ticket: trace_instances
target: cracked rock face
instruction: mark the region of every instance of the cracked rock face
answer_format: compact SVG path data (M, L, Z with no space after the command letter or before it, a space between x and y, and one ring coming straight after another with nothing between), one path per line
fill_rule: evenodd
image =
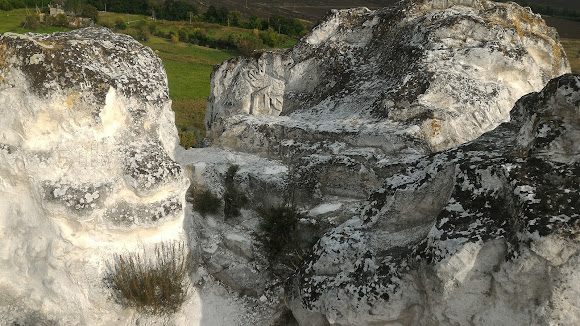
M188 181L179 165L173 160L177 136L165 72L160 59L149 49L126 35L115 34L104 28L87 28L66 33L21 35L8 33L0 35L0 245L5 249L0 257L4 275L0 277L0 324L9 324L26 314L39 314L66 324L91 324L91 313L100 314L91 301L101 299L106 302L101 283L106 261L113 252L131 249L139 243L159 242L158 233L165 231L165 241L178 238ZM68 309L67 305L80 305L82 309ZM78 311L78 315L66 315L71 311Z
M553 78L571 71L555 30L545 25L540 16L515 4L481 0L420 0L400 2L399 6L372 11L362 8L332 12L291 50L264 51L247 58L232 58L213 70L205 124L215 149L256 155L287 167L286 188L291 190L296 205L322 226L325 234L285 288L286 303L301 326L338 325L498 325L557 324L563 318L575 321L579 315L575 289L578 248L576 207L578 188L572 185L578 178L577 77ZM248 273L236 273L221 263L219 270L231 271L226 281L239 287ZM221 257L227 242L210 247ZM265 183L260 190L266 194L277 185ZM525 288L523 279L539 286Z
M214 70L211 80L212 89L206 113L206 126L215 145L277 158L308 153L323 140L341 144L344 151L353 148L374 148L382 154L425 153L443 150L471 140L509 119L509 111L520 97L530 92L539 90L552 78L571 70L554 28L547 27L541 17L514 3L506 4L483 0L406 1L396 7L372 11L361 9L333 11L291 50L258 52L250 58L236 58L226 61ZM330 148L321 148L324 153L332 152Z
M580 75L564 75L549 82L541 92L529 94L517 102L511 114L511 121L467 144L439 153L419 158L391 177L370 198L359 214L326 234L314 248L314 253L287 284L287 301L301 325L374 325L378 324L409 325L455 324L462 325L528 325L576 324L580 321L579 293L577 287L580 275L580 211L578 139L580 135Z

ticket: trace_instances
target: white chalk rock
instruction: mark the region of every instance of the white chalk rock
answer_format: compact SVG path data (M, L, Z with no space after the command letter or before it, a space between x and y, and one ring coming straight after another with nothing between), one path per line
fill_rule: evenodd
M364 8L333 11L291 50L258 52L249 58L235 58L224 62L214 70L211 79L211 91L206 114L206 126L215 145L268 156L278 156L287 151L286 140L293 140L302 146L290 150L303 155L322 140L345 142L347 150L353 147L372 147L388 154L439 151L471 140L509 119L509 111L521 96L540 89L552 78L571 71L555 30L545 25L541 17L514 3L500 3L484 0L422 0L403 3L396 7L372 11Z
M160 59L149 49L127 36L115 34L103 28L87 28L66 33L22 35L7 33L0 36L0 248L0 324L40 324L52 321L71 325L126 324L128 315L110 301L110 292L104 287L103 278L114 253L139 250L159 242L182 239L185 192L189 183L180 166L173 160L177 137L165 73Z
M580 161L577 150L580 143L580 75L569 74L551 80L541 92L529 94L517 102L511 114L512 120L470 142L456 148L418 158L386 180L383 186L370 196L366 206L359 214L329 232L317 243L312 254L294 276L287 289L287 302L301 325L435 325L543 325L576 324L580 320L579 291L580 247Z

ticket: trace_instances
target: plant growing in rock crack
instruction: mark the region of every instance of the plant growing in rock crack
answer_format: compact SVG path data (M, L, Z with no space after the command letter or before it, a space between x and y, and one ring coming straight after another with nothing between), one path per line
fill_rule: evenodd
M218 196L214 195L212 191L208 189L193 188L193 209L198 212L203 216L205 216L208 214L217 214L221 206L221 200Z
M235 186L234 182L234 178L239 168L237 165L233 165L228 168L225 177L225 182L224 205L224 217L227 218L236 217L240 215L240 209L246 205L248 201L248 199L244 193Z
M111 270L105 278L106 284L111 288L115 301L125 307L132 307L143 313L155 315L164 315L176 312L187 298L189 287L188 274L192 266L192 256L185 244L172 242L157 245L154 250L154 257L148 257L145 253L141 255L137 253L118 254L111 265Z
M260 215L259 231L255 236L266 256L270 269L274 274L284 279L290 275L301 263L310 252L311 248L318 239L318 230L312 225L308 227L304 224L300 224L300 220L307 217L291 206L285 205L284 206L256 209Z

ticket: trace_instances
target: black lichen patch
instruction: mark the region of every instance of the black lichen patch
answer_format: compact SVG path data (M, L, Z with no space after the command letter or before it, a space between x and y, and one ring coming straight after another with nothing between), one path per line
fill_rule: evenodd
M371 195L366 206L360 213L360 226L347 232L331 231L314 248L314 252L293 277L293 295L301 298L304 307L311 310L318 309L322 298L331 289L342 292L346 300L358 299L372 305L373 300L389 301L398 288L399 281L412 270L431 266L455 254L466 245L472 243L482 245L492 240L503 239L507 245L506 260L515 258L538 237L554 236L577 241L580 232L580 163L571 159L566 163L552 161L547 150L540 156L534 156L534 152L517 153L516 139L524 127L537 116L545 125L542 130L561 130L561 124L570 124L567 120L574 117L551 114L559 109L554 107L552 98L568 84L553 80L542 92L526 96L519 106L512 122L504 124L474 141L457 148L407 161L407 165L385 182L382 188ZM402 191L410 196L432 183L442 179L438 176L451 167L455 168L450 181L453 187L445 206L433 217L432 226L425 236L402 246L396 244L380 249L373 249L365 243L374 232L380 219L404 219L396 216L383 216L395 196ZM542 132L532 139L537 145L550 142L559 135ZM328 269L342 260L347 262L345 269L329 273ZM552 107L535 107L538 102Z
M89 214L95 210L103 207L103 203L109 195L111 190L111 185L107 184L94 184L88 183L77 185L64 182L47 181L42 184L42 191L43 199L49 202L63 206L68 210L78 216L83 216Z
M0 54L0 76L6 76L13 69L21 71L26 77L33 91L39 96L46 97L58 91L67 91L71 93L80 93L92 97L91 102L103 105L110 87L116 89L127 97L134 97L148 103L159 104L168 100L165 74L160 60L151 50L125 35L115 34L104 28L87 28L66 33L17 35L13 34L4 34L0 39L0 47L5 50Z
M162 222L173 218L182 212L182 205L180 199L173 197L166 200L147 204L130 203L122 201L107 209L103 216L105 223L113 227L125 228L138 227L154 227Z
M11 154L15 151L15 148L12 146L5 144L0 143L0 150L5 152L10 155Z
M521 231L531 234L537 234L543 237L554 233L562 235L580 233L580 188L580 163L567 164L552 162L531 157L523 160L522 164L510 171L511 184L520 198L520 208L522 216Z
M121 150L124 157L123 161L124 165L123 169L125 177L137 191L152 191L165 184L177 181L182 174L182 170L179 164L178 164L170 158L163 147L158 142L150 141L152 142L133 143L129 146Z

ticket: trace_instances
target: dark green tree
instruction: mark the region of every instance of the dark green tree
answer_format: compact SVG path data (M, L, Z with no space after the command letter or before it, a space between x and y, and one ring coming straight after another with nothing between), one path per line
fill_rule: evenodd
M96 7L92 5L86 4L83 8L80 16L83 17L89 18L91 19L96 23L98 19L98 10Z

